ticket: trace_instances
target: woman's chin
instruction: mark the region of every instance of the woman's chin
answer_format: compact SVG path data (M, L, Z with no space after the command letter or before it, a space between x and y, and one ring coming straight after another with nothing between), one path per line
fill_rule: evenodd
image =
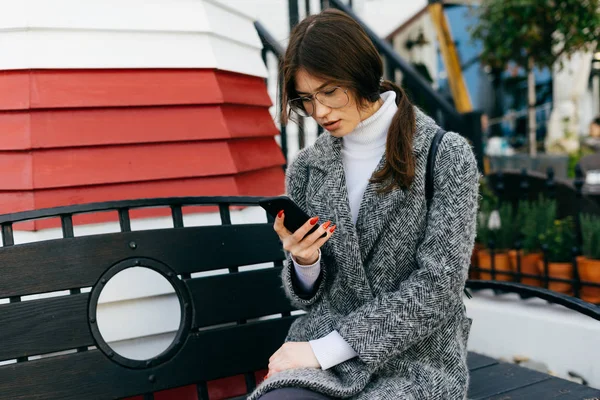
M350 133L346 128L345 124L339 124L339 125L334 128L336 129L329 129L325 128L331 135L335 137L340 138Z

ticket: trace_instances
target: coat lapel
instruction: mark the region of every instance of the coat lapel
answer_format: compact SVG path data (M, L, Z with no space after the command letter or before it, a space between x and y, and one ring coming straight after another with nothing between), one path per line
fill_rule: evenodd
M385 193L377 193L383 185L369 183L362 198L357 221L356 227L361 255L361 261L364 263L367 259L369 254L382 231L388 224L389 220L399 211L402 203L406 196L406 191L399 188L394 188L391 192ZM380 162L377 170L381 169L385 162L385 155Z
M363 265L357 232L352 220L348 198L348 193L341 155L341 140L328 135L316 143L315 150L309 162L311 169L310 183L307 189L307 206L309 215L318 215L322 224L328 220L337 225L335 233L325 245L323 250L328 254L335 256L339 271L336 278L341 280L349 291L348 295L353 295L355 301L362 302L372 299L372 294Z

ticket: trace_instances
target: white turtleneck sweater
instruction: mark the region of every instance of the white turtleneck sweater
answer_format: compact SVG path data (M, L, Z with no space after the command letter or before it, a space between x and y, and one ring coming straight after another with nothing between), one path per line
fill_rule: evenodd
M370 178L385 152L387 134L393 118L397 110L395 92L389 91L381 95L384 103L377 112L357 125L355 130L343 137L341 153L348 193L349 204L353 222L356 223L361 202ZM357 356L357 354L335 329L327 336L309 342L322 369L327 369ZM292 257L296 274L301 288L307 292L311 291L320 273L320 263L321 255L319 251L319 258L314 264L306 266L298 264Z

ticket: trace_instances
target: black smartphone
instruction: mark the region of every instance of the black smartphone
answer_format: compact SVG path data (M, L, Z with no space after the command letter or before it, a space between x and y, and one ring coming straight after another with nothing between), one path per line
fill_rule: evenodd
M293 233L308 221L311 218L292 200L286 196L279 196L277 197L265 198L259 201L259 205L269 213L273 218L277 218L277 214L282 210L284 211L284 225L289 231ZM316 224L305 236L309 235L316 230L320 225ZM322 236L323 237L327 236L325 232Z

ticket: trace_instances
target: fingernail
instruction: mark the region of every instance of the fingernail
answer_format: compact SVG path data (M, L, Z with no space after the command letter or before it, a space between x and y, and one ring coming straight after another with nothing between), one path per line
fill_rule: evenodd
M331 232L329 233L333 233L336 229L337 225L335 225L331 227L329 231Z
M317 216L315 217L314 217L309 221L311 225L315 225L319 219L319 217Z
M327 229L330 226L331 222L332 221L328 221L322 225L323 229Z
M281 218L284 212L282 209L277 215L278 218Z

